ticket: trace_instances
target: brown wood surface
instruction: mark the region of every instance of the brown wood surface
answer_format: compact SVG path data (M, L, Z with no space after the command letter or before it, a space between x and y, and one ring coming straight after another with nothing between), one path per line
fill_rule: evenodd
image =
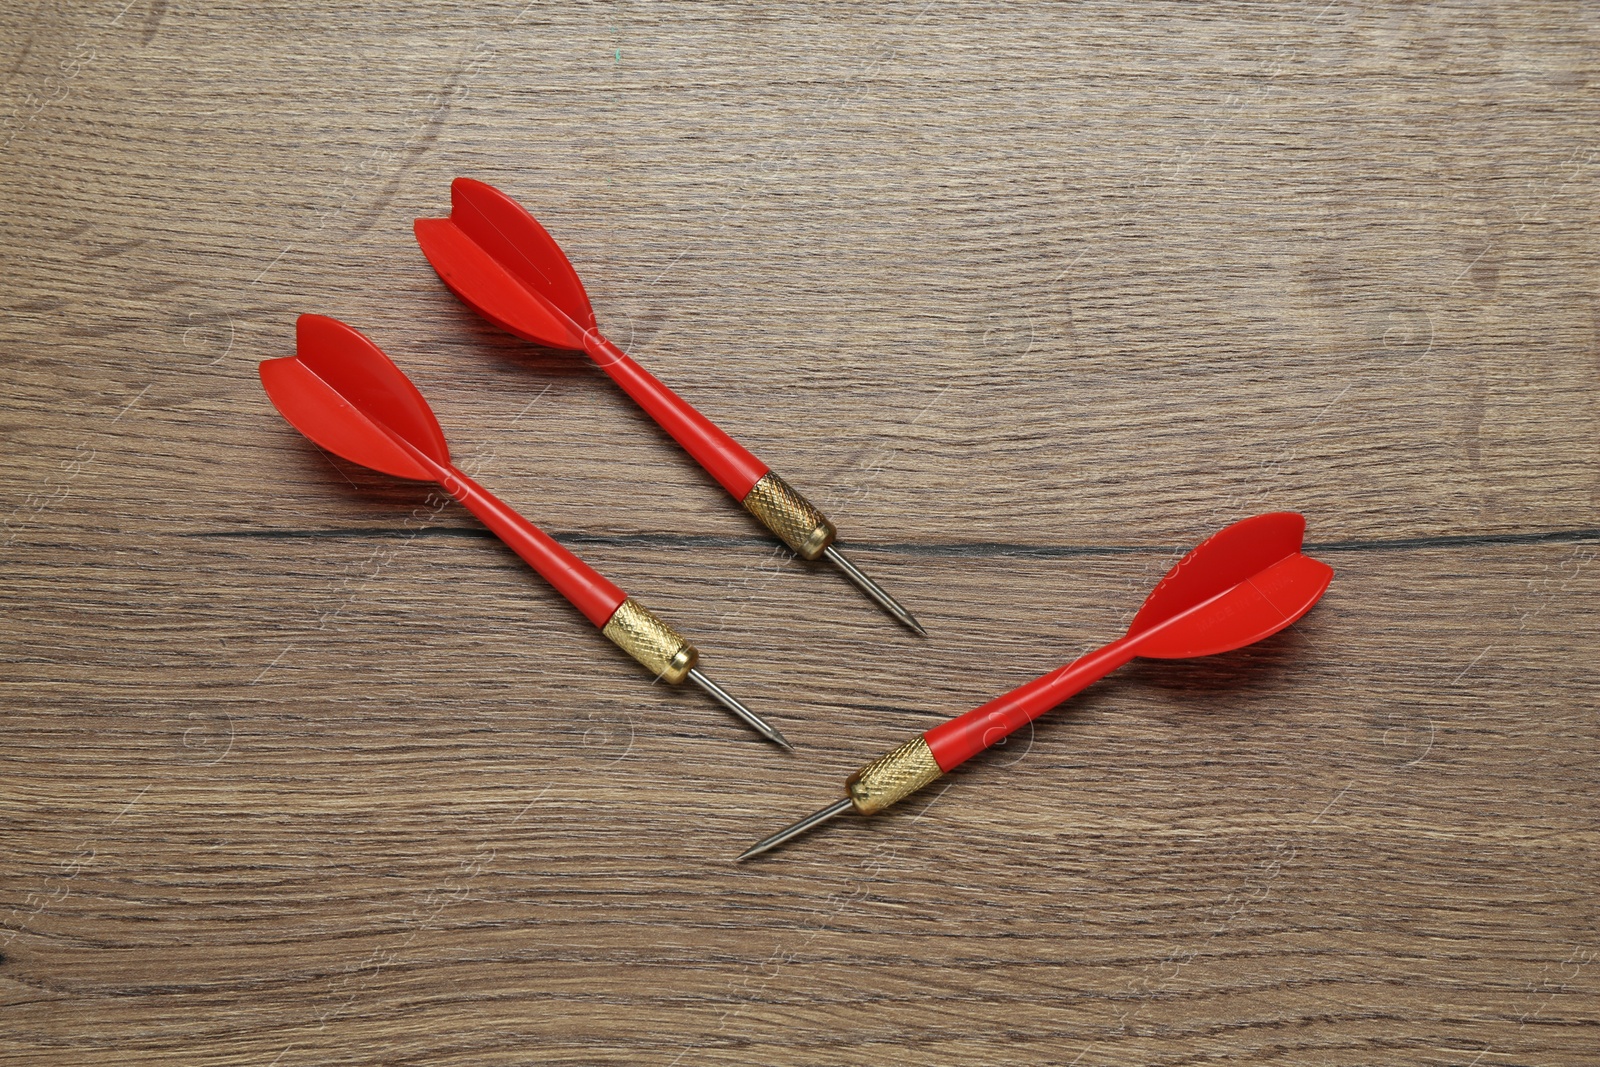
M1349 1064L1569 1065L1600 1063L1596 588L1600 586L1600 9L1586 4L1029 5L286 5L113 2L10 4L0 14L0 248L4 252L0 663L0 1061L31 1064ZM1203 662L1135 665L926 794L875 820L846 820L761 863L731 865L741 847L837 796L841 778L879 751L1116 635L1176 552L1236 517L1300 509L1336 584L1306 620L1256 648ZM430 398L464 466L698 641L712 675L774 719L800 748L791 758L762 745L696 694L656 687L455 506L318 453L267 405L254 365L291 351L296 313L341 316L384 345ZM444 213L455 174L496 182L533 207L575 259L609 333L830 512L850 552L929 625L925 643L899 631L835 575L790 559L590 365L518 343L474 318L444 289L412 243L411 218Z

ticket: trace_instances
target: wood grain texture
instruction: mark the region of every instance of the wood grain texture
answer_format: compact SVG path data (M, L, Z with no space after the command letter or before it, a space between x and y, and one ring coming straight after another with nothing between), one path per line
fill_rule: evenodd
M1600 1058L1596 725L1600 387L1600 9L1583 4L1035 5L193 5L121 0L11 5L0 12L0 248L4 248L0 812L0 1061L23 1064L1344 1064L1581 1065ZM1202 662L1135 665L896 812L834 825L763 863L729 864L743 846L837 796L843 776L889 746L1115 635L1177 551L1234 518L1279 507L1306 511L1315 552L1338 570L1329 598L1301 623L1259 647ZM701 645L707 668L797 743L792 759L759 744L700 697L650 683L455 506L319 454L268 407L254 365L287 352L300 311L340 316L385 346L431 399L463 465ZM530 205L576 260L608 333L830 512L849 551L929 625L927 643L901 633L834 575L790 559L591 366L522 345L473 318L439 283L412 243L410 219L444 213L453 175L494 181Z

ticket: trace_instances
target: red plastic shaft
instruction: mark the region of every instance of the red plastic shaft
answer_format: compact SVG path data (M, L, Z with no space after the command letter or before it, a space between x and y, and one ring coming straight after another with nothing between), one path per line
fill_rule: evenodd
M1060 668L1023 685L988 703L950 720L926 732L923 737L941 770L947 772L1063 702L1095 681L1133 659L1138 638L1129 636L1119 639Z
M417 452L422 462L437 472L437 480L451 496L466 507L597 627L603 628L626 598L623 591L458 469L441 465Z
M743 501L757 482L770 471L765 464L595 330L585 332L585 349L595 362L737 500Z

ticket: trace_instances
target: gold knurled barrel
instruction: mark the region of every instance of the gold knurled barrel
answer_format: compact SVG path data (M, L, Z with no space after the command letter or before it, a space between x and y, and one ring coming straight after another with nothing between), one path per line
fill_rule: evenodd
M864 766L848 779L846 786L848 795L857 811L870 815L882 810L940 777L942 772L923 737L919 736Z
M658 677L674 685L682 682L698 661L698 653L692 644L646 608L630 597L622 602L602 629L602 634Z
M838 535L835 527L819 510L775 473L769 472L759 480L742 501L744 507L804 559L817 560Z

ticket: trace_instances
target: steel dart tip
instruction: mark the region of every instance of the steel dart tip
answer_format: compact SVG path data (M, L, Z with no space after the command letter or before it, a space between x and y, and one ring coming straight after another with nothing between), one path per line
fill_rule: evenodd
M761 735L788 751L793 752L793 747L779 731L749 709L708 678L697 668L692 668L686 676L705 692Z
M822 554L871 599L898 621L919 635L926 636L926 630L908 611L845 557L832 545L828 545Z
M737 857L735 862L741 862L774 848L853 808L853 803L850 798L846 797L824 808L755 844Z

